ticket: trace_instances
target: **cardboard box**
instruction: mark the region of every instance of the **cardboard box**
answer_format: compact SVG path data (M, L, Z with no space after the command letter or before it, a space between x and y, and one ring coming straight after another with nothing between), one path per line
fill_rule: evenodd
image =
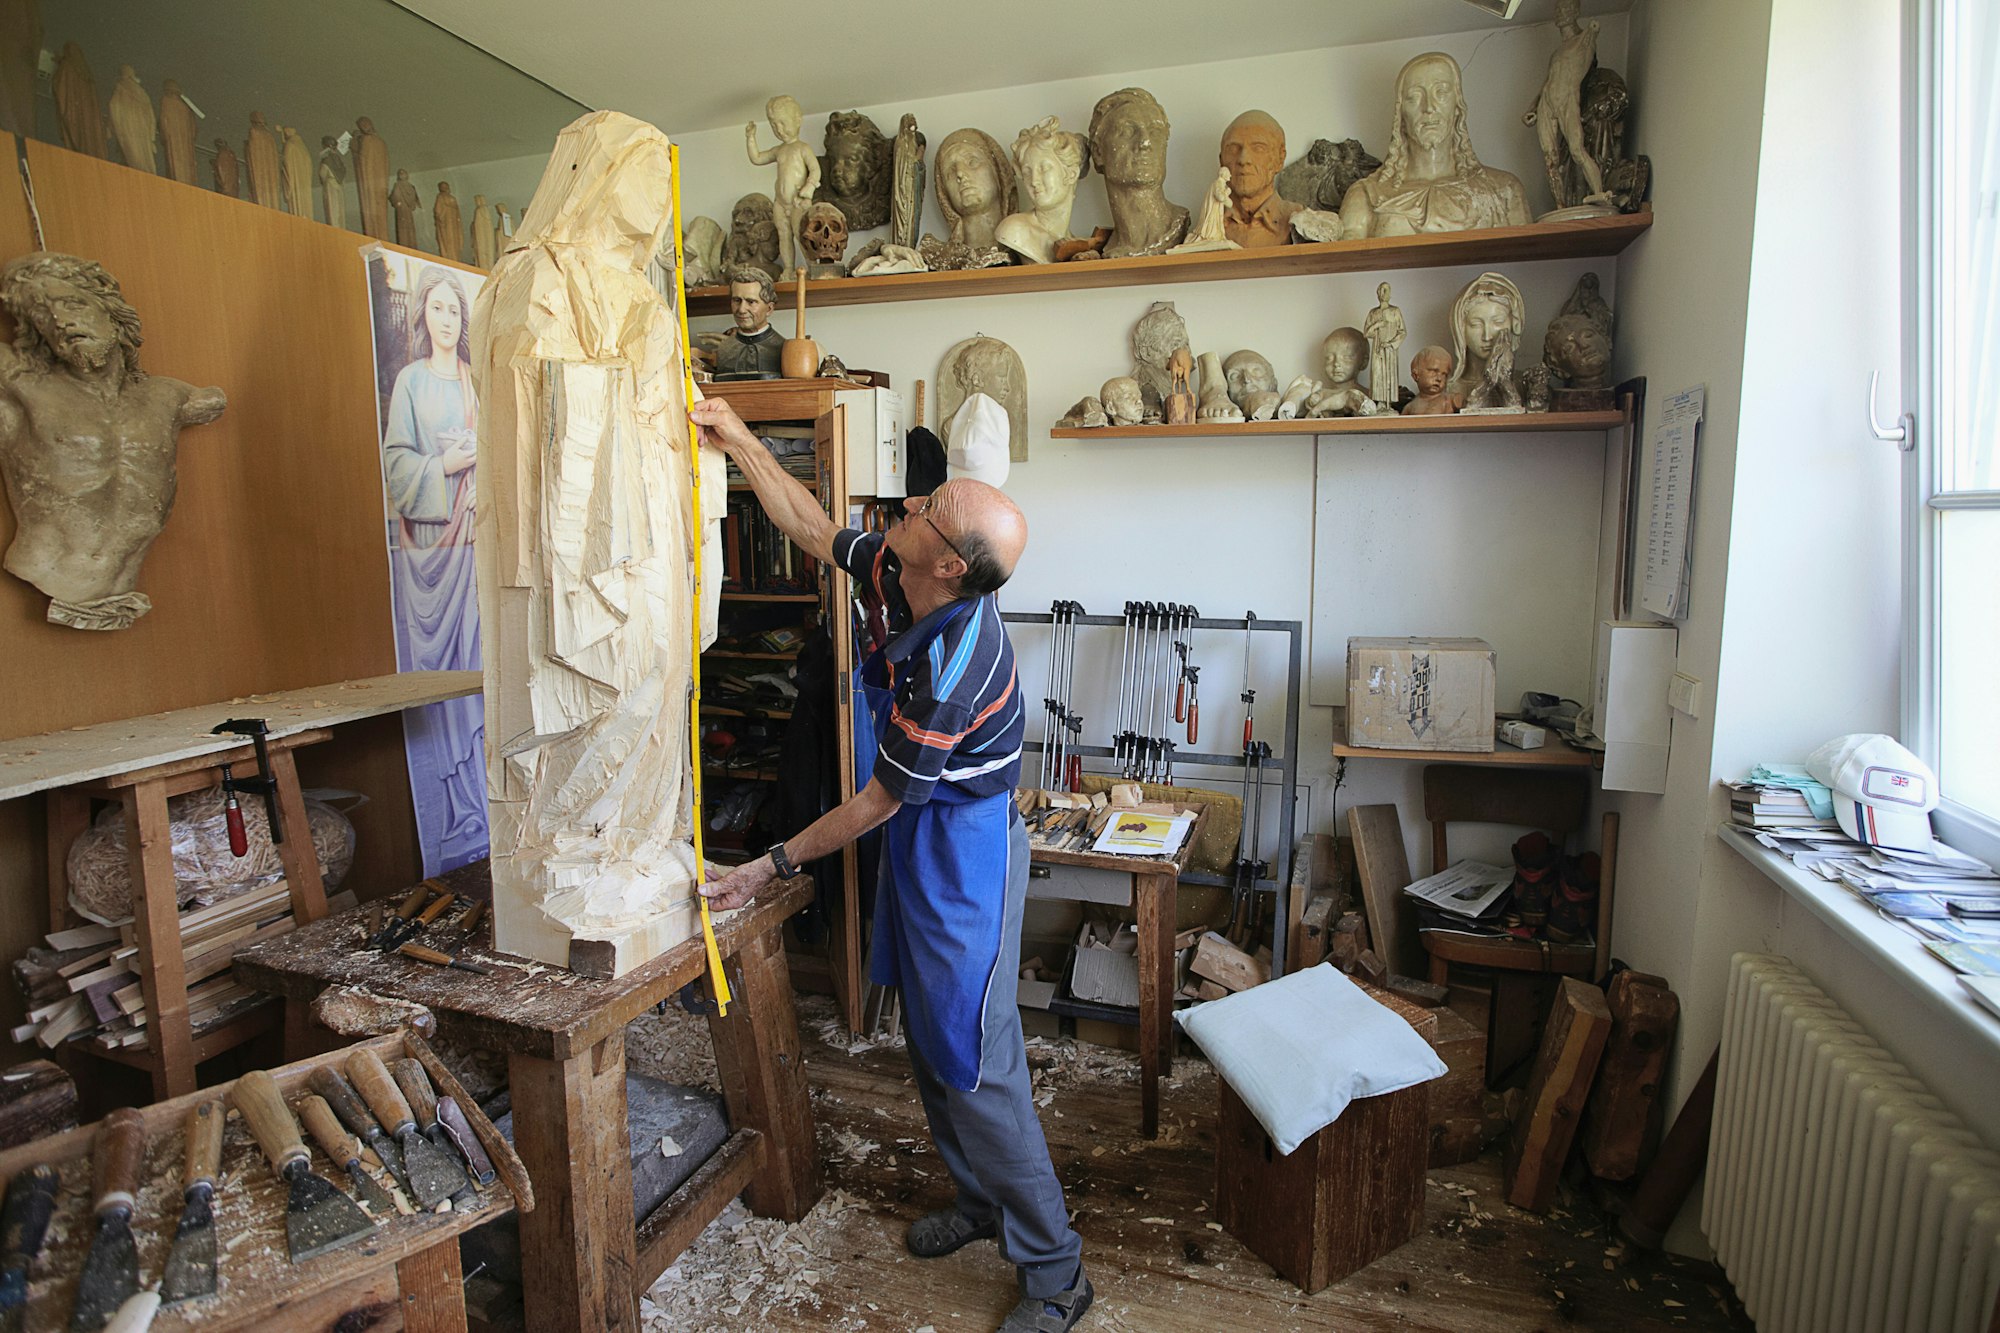
M905 409L902 394L886 388L835 391L834 406L846 408L847 481L850 495L900 499L908 494L905 458Z
M1347 743L1356 747L1451 752L1491 752L1494 748L1495 688L1495 653L1486 641L1469 638L1387 638L1355 637L1348 640L1347 679Z
M1593 698L1592 729L1607 744L1601 782L1604 789L1660 793L1665 792L1672 724L1667 696L1677 656L1677 633L1673 626L1649 622L1601 621L1596 648L1597 674Z
M1080 1001L1137 1009L1139 1001L1139 979L1136 929L1130 925L1119 925L1114 932L1100 923L1086 922L1079 935L1071 970L1070 995Z
M1017 1003L1024 1008L1046 1012L1058 992L1060 981L1027 980L1019 977L1020 968L1030 960L1039 957L1045 970L1059 978L1067 971L1073 945L1067 937L1024 935L1021 941L1021 952L1016 964Z

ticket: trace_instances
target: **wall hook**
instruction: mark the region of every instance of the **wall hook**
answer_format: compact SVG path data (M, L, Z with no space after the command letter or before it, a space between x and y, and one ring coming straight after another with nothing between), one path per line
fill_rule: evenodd
M1868 418L1871 431L1878 440L1896 443L1902 452L1912 452L1915 447L1914 415L1906 411L1901 413L1891 425L1884 425L1875 414L1880 371L1871 372L1868 400Z

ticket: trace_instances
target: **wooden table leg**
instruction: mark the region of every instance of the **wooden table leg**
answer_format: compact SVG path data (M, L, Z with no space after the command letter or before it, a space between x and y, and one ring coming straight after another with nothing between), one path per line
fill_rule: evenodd
M296 918L301 924L323 918L327 913L323 881L296 767L295 755L288 746L271 751L270 762L285 839L275 846L286 872L288 889Z
M154 1100L164 1100L197 1090L185 978L185 958L180 935L170 827L164 781L155 779L124 790L123 805L131 869L137 961L147 1017L147 1033L151 1049Z
M1134 891L1138 938L1142 1133L1149 1138L1157 1137L1159 1113L1159 1077L1171 1070L1174 913L1176 877L1164 874L1134 874Z
M408 1333L466 1333L467 1324L459 1243L454 1237L407 1257L397 1263L404 1331Z
M540 1333L594 1333L598 1330L630 1331L639 1329L634 1222L623 1033L620 1029L591 1050L565 1062L515 1054L509 1060L515 1145L535 1187L536 1208L520 1217L525 1326Z
M724 962L734 996L727 1017L709 1017L719 1076L732 1127L757 1129L765 1138L764 1160L745 1191L747 1204L757 1214L795 1222L814 1206L823 1189L797 1022L780 930L774 926Z

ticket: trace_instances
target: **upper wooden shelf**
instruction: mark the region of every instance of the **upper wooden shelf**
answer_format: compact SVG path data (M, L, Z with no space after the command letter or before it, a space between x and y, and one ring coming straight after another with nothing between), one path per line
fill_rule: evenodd
M1330 751L1335 758L1400 760L1432 763L1514 767L1601 768L1602 756L1595 752L1572 748L1552 733L1542 748L1523 750L1496 738L1491 752L1389 749L1348 745L1342 738L1347 734L1347 710L1343 705L1332 708L1334 742Z
M1214 437L1501 433L1581 431L1600 432L1624 426L1628 420L1622 411L1485 415L1384 416L1245 422L1214 422L1172 426L1161 424L1050 429L1051 438L1124 440Z
M862 304L1173 283L1508 263L1617 255L1652 225L1650 206L1635 214L1451 233L1115 259L825 280L809 283L808 305L816 309ZM727 287L706 287L688 293L690 315L727 314ZM789 280L776 285L781 298L796 289Z

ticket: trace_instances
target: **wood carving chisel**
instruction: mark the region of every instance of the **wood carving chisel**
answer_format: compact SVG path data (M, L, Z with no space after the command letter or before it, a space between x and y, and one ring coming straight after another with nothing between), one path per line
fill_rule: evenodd
M405 942L396 951L399 955L433 965L462 970L481 975L491 975L495 970L488 965L480 964L413 942Z
M404 922L398 927L385 931L384 951L392 951L413 939L439 918L455 899L456 895L446 890L426 905L417 916Z
M264 1071L252 1071L237 1079L234 1103L278 1175L287 1182L286 1231L289 1255L294 1264L345 1245L375 1232L376 1225L351 1198L311 1170L310 1155L300 1136L299 1127L271 1075Z
M354 1188L353 1193L365 1209L378 1218L394 1215L398 1210L394 1199L368 1173L361 1161L359 1140L347 1132L326 1100L317 1094L307 1094L297 1105L298 1117L328 1159L346 1172Z
M400 930L408 921L412 919L435 888L441 890L443 886L432 880L426 880L419 883L402 902L391 911L379 930L368 939L369 948L388 948L391 934Z
M60 1175L52 1165L41 1164L19 1171L8 1184L4 1206L0 1206L0 1333L19 1333L25 1313L30 1271L41 1252L54 1210Z
M379 1056L372 1049L362 1048L351 1053L347 1062L347 1073L366 1103L401 1148L405 1170L418 1208L432 1212L458 1191L469 1187L470 1179L453 1158L421 1135L410 1107Z
M82 1268L70 1324L73 1333L93 1333L104 1328L123 1303L138 1291L138 1254L130 1223L145 1154L145 1132L142 1116L131 1108L118 1108L100 1122L93 1146L93 1193L96 1233Z
M392 1076L413 1110L420 1132L441 1150L464 1163L471 1175L471 1163L443 1121L439 1100L427 1074L420 1062L412 1057L403 1057L387 1064Z
M199 1102L188 1111L185 1128L186 1147L183 1180L184 1205L162 1276L160 1297L168 1305L213 1294L216 1289L216 1247L213 1204L226 1111L219 1099Z
M414 1197L401 1155L395 1144L385 1133L355 1089L339 1071L328 1065L322 1065L309 1072L307 1082L312 1091L328 1103L343 1124L372 1150L401 1189Z

